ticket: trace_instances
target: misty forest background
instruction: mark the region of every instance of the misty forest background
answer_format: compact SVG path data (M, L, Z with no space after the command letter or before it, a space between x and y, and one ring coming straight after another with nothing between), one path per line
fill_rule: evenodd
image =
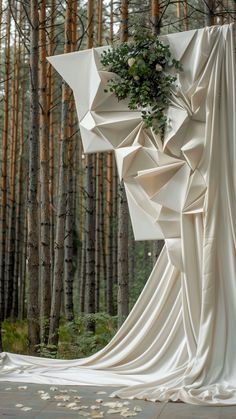
M84 155L81 142L72 92L48 63L45 57L93 47L127 41L132 35L132 29L135 22L148 28L156 35L198 28L205 26L233 22L236 18L236 0L230 0L90 0L86 2L82 0L0 0L0 183L1 187L0 204L0 350L36 354L44 356L70 358L86 356L100 349L109 341L128 314L140 293L162 248L163 242L134 242L123 185L119 183L114 158L111 153Z

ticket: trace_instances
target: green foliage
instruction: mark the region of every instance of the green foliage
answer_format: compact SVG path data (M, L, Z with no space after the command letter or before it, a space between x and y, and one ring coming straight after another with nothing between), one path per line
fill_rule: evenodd
M104 347L111 339L114 335L116 331L117 320L116 317L112 317L105 313L96 313L77 317L74 322L66 322L64 318L61 320L59 332L59 344L58 348L52 345L39 345L38 350L40 356L51 358L62 358L66 359L81 358L91 355ZM91 332L86 331L86 324L89 322L94 322L96 330L95 335Z
M116 332L117 328L117 318L104 313L96 313L77 317L74 322L66 322L65 319L61 319L59 333L59 344L58 348L53 345L39 345L37 349L40 356L50 358L60 358L69 359L86 357L93 354L107 345ZM12 322L7 320L3 322L2 326L3 330L3 347L5 351L24 354L28 354L27 321L20 321ZM89 321L95 322L96 330L95 334L86 331L86 323Z
M27 346L28 342L27 333L27 322L25 321L18 321L14 322L14 323L9 320L5 320L2 324L2 329L3 345L4 351L8 352L21 353L27 353Z
M166 122L166 118L164 111L169 103L171 92L171 88L176 78L173 72L181 69L180 63L171 56L169 46L161 43L157 36L154 36L143 28L142 30L135 28L133 36L133 40L128 43L122 43L114 47L103 52L101 62L105 69L116 74L108 83L108 90L115 93L119 100L129 99L128 107L132 110L140 110L146 127L152 127L155 133L163 133Z

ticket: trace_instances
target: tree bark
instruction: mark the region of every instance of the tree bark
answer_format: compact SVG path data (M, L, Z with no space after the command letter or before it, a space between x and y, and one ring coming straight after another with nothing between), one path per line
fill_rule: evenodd
M215 24L215 9L216 3L215 5L215 0L206 0L204 1L205 13L205 25L207 26L211 26Z
M48 339L51 298L51 269L50 246L50 209L49 186L49 124L48 111L47 88L47 72L46 49L46 45L47 41L46 36L46 0L41 0L40 4L39 13L40 24L39 35L39 99L40 105L39 128L40 156L40 211L41 215L40 220L40 281L40 309L41 343L46 344Z
M129 287L128 280L129 280L128 273L129 275L128 266L128 216L129 218L127 200L123 181L119 183L118 192L118 295L117 299L118 313L118 326L120 326L129 313ZM126 42L128 39L128 0L121 0L121 15L120 38L121 42Z
M159 0L151 0L151 16L152 30L153 34L158 35L160 32L160 11Z
M85 313L88 314L95 313L95 198L95 159L93 155L87 154L85 158L86 159L85 176L85 230L86 252L86 284ZM87 20L88 24L87 33L87 48L92 48L93 44L94 20L94 4L93 0L88 0L87 7ZM95 324L91 321L87 321L87 330L93 332L95 331Z
M39 216L37 195L38 189L38 184L39 152L38 148L39 138L39 105L38 82L39 47L39 29L38 0L30 0L30 16L31 20L30 25L31 40L30 49L30 74L31 78L30 91L30 122L29 145L29 176L28 199L28 287L28 305L27 309L28 325L28 333L29 349L30 353L36 353L36 347L39 343L40 339L38 294L39 288L39 231L38 220Z
M68 321L72 321L74 317L73 296L74 271L73 264L74 232L74 219L75 215L74 208L74 166L73 168L74 159L73 159L75 150L74 121L74 100L71 94L70 102L69 117L69 129L68 152L68 166L67 189L66 223L65 228L65 239L64 278L64 294L65 316ZM70 13L71 15L71 46L70 50L75 52L76 46L76 34L77 0L72 0Z

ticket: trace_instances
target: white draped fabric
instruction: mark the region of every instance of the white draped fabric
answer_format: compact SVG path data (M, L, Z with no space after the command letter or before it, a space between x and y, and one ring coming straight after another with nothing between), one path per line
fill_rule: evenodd
M52 57L48 59L73 89L76 102L85 152L104 151L114 149L120 177L124 179L132 222L136 240L165 238L165 245L144 289L128 318L109 344L96 354L85 359L68 361L39 358L6 353L1 353L0 380L41 383L121 386L114 394L124 398L137 398L155 401L168 400L207 405L227 405L236 403L236 268L235 237L236 231L235 184L236 162L236 100L233 25L224 25L164 36L163 41L169 43L173 55L182 62L183 70L179 75L168 113L169 122L163 144L150 130L144 129L139 112L130 112L125 102L117 103L113 94L104 93L104 85L111 75L101 69L100 62L101 48Z

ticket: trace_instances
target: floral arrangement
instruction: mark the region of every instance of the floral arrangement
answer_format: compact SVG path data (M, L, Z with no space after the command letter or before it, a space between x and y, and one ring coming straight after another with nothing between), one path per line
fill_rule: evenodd
M108 82L108 87L105 91L109 90L115 94L119 100L128 99L128 105L130 110L140 110L146 127L153 128L154 132L163 135L166 122L166 117L164 111L169 103L171 94L171 89L176 78L176 72L181 69L180 63L171 56L169 46L162 43L157 36L151 34L141 28L136 29L131 42L121 43L110 49L104 51L101 58L101 62L105 69L115 74L113 78Z

